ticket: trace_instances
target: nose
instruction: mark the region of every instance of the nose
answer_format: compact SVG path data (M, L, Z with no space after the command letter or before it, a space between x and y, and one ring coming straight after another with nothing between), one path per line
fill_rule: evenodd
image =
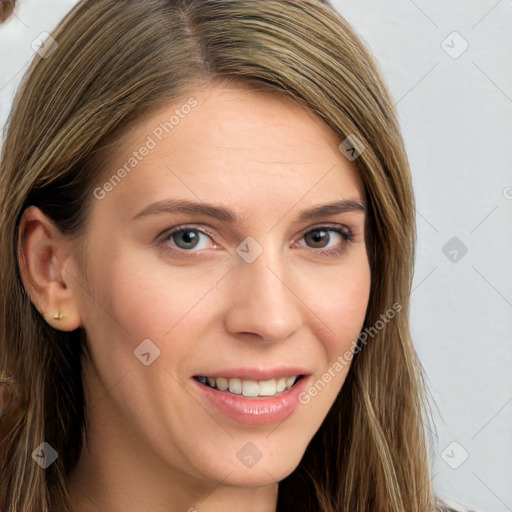
M302 326L301 301L296 292L290 278L290 274L285 267L280 250L274 250L264 249L263 253L253 263L248 263L241 259L230 273L230 284L229 289L230 297L229 306L225 317L226 329L235 336L251 337L260 341L269 343L287 339Z

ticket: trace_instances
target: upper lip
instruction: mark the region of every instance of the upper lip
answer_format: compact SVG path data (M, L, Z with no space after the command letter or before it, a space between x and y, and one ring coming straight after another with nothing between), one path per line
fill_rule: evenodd
M223 370L213 371L208 370L204 373L199 373L195 375L196 377L200 376L216 378L218 377L233 378L238 378L246 380L250 380L261 381L285 377L300 376L307 376L311 373L303 368L296 366L278 366L274 367L235 367L227 368Z

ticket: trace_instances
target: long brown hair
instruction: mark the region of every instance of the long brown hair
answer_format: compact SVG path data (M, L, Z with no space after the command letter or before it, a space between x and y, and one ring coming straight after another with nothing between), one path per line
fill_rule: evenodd
M399 304L402 311L362 342L362 337L342 390L297 468L279 484L277 511L430 512L444 507L433 491L425 411L427 402L421 368L411 341L408 322L415 238L414 203L410 172L393 103L370 52L348 24L327 1L283 0L148 0L141 2L115 0L82 0L51 34L56 42L50 55L36 56L24 78L11 111L0 166L0 378L12 378L16 406L0 420L1 446L0 507L4 512L68 510L66 476L75 465L81 452L86 421L81 374L82 358L88 355L86 331L61 332L50 327L26 294L20 276L18 250L20 216L29 205L36 205L69 237L81 244L83 223L91 206L94 186L100 182L105 148L142 116L197 86L223 80L245 87L262 87L290 97L315 112L339 135L360 141L365 149L356 160L368 202L369 235L368 243L372 277L371 292L364 328L372 329L393 304ZM45 471L32 461L31 453L44 440L60 454Z

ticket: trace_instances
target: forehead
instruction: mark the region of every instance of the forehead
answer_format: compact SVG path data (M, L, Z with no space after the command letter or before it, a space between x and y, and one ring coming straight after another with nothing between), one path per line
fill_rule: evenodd
M112 182L101 208L113 207L131 211L139 209L149 202L163 200L170 196L235 205L241 211L249 211L258 206L272 209L279 203L301 202L304 207L319 198L363 198L363 191L357 167L342 155L338 148L342 139L320 118L288 97L270 92L212 86L207 89L192 91L173 102L159 108L138 122L128 130L111 156L101 186Z

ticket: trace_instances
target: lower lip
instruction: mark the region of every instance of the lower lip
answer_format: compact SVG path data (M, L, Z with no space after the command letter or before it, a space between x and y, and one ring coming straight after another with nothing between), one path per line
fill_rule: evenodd
M201 394L227 416L240 423L255 425L267 425L284 421L297 407L300 403L298 399L299 395L307 388L309 377L304 377L287 391L274 397L264 398L258 397L250 398L218 390L202 384L196 380L192 379L198 387Z

